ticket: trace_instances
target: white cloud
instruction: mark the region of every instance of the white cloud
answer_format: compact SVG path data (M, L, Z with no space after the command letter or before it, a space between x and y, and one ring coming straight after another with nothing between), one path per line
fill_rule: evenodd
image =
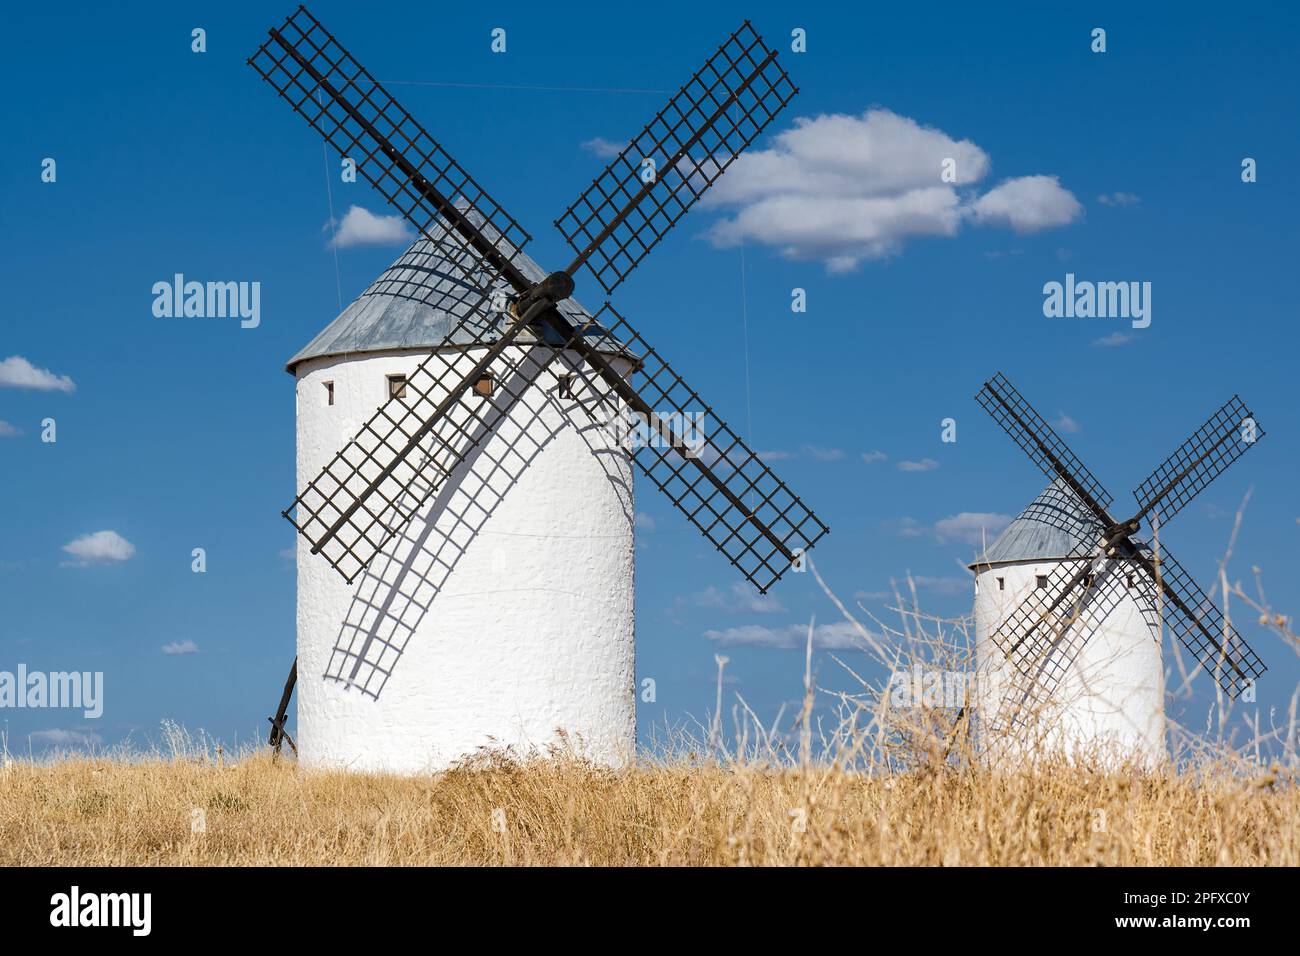
M765 613L784 612L785 608L777 598L771 595L762 595L742 582L734 582L726 592L711 586L693 596L690 602L697 606L717 609L730 613Z
M62 550L78 560L66 564L78 566L128 561L135 553L134 546L114 531L104 530L82 536L63 546Z
M896 522L896 532L899 537L910 538L920 537L925 532L916 519L909 516L905 516Z
M936 460L928 458L924 458L920 460L904 460L899 462L897 466L898 470L905 472L926 472L934 470L938 468L939 464Z
M887 459L888 455L878 450L874 450L870 452L862 453L861 458L863 462L870 464Z
M382 216L376 215L361 207L353 205L346 213L330 243L333 247L340 248L368 245L391 245L409 243L414 235L405 219L399 215Z
M172 655L180 655L196 653L200 650L198 646L193 640L188 639L178 642L171 642L162 646L161 650L163 654Z
M87 747L99 744L101 740L100 735L92 732L84 732L61 729L46 729L32 732L29 736L35 741L52 746L68 746Z
M1066 413L1064 411L1060 411L1057 418L1052 423L1052 427L1057 430L1070 434L1078 433L1081 429L1079 423Z
M645 513L637 512L634 517L634 528L640 530L651 532L655 530L656 524L655 519L651 516Z
M705 632L705 637L724 646L756 646L783 649L806 648L808 629L807 624L792 624L787 626L775 627L760 625L747 625ZM850 622L838 622L819 626L814 627L813 643L815 648L824 650L863 649L866 645L861 633Z
M920 590L926 590L941 595L969 594L973 586L972 579L968 577L912 575L911 582ZM907 591L906 581L892 582L891 590L866 591L861 589L852 596L856 599L865 600L890 600Z
M741 156L704 199L705 205L732 211L706 233L721 248L750 240L774 246L792 260L823 260L831 272L851 271L862 260L896 254L906 238L921 236L954 237L966 217L1027 232L1071 221L1082 209L1054 177L1034 176L1009 180L984 197L974 198L974 185L987 175L992 165L986 152L969 140L961 140L885 109L870 109L861 115L829 114L796 119L793 127L778 135L771 149L752 151ZM953 183L941 179L948 160L953 161Z
M991 539L1001 532L1012 520L1010 516L994 513L979 513L963 512L940 520L935 523L934 530L936 535L941 542L959 542L978 545L986 538Z
M0 438L16 437L22 434L22 431L12 424L4 420L0 420Z
M955 595L969 593L973 586L972 579L954 576L930 576L918 575L911 578L918 588L931 591L941 595Z
M1116 192L1109 194L1102 194L1097 197L1098 202L1103 205L1110 206L1125 206L1134 205L1140 202L1140 197L1134 194L1125 192Z
M766 463L793 459L797 456L792 452L781 450L771 450L769 451L762 451L756 453L759 458Z
M582 149L600 158L610 159L618 156L627 145L626 141L622 143L616 142L598 136L587 140L580 144Z
M813 460L826 462L842 460L844 457L844 453L841 449L835 448L825 448L809 446L804 450Z
M1119 331L1115 331L1103 337L1094 340L1093 345L1100 347L1118 347L1126 344L1133 340L1134 336L1132 334Z
M58 375L46 369L34 367L28 360L21 356L12 356L0 361L0 387L22 388L46 391L61 391L70 393L75 391L75 384L70 377Z
M1018 233L1029 233L1066 225L1078 218L1082 211L1082 206L1072 194L1061 186L1056 176L1035 175L1009 179L976 200L970 209L973 217L979 224L1007 226Z

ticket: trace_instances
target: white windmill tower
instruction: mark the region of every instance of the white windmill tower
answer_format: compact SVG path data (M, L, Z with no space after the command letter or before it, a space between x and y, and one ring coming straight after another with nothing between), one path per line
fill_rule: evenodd
M1052 682L1051 694L1031 694L1021 706L1037 707L1028 736L1033 745L1074 753L1094 747L1120 752L1150 762L1164 752L1164 689L1160 637L1149 609L1154 607L1154 585L1129 562L1111 562L1124 583L1102 615L1100 606L1087 609L1075 629L1088 634L1071 662L1063 651L1045 664L1041 687ZM1025 601L1075 566L1072 558L1101 539L1102 527L1062 481L1049 485L970 566L975 575L975 622L978 704L979 712L993 715L1016 683L1016 672L993 639Z
M298 529L298 656L272 724L271 743L278 751L295 685L299 695L297 751L306 765L416 772L448 766L484 747L527 754L558 745L592 761L617 765L632 756L635 739L633 612L633 464L759 591L765 591L828 530L608 303L594 318L572 299L574 276L584 264L611 293L788 102L796 89L746 21L555 223L577 255L565 270L548 274L522 251L529 236L302 6L248 60L261 76L420 231L421 239L288 364L298 383L298 495L285 515Z
M509 346L478 380L461 417L465 440L477 443L385 547L348 581L328 561L312 560L308 538L298 537L298 671L324 678L298 681L298 751L302 764L399 771L441 767L488 745L526 753L559 743L558 730L584 758L615 765L632 755L635 743L632 468L614 430L577 413L559 392L569 362L530 341ZM472 336L461 323L470 313L445 253L423 236L287 365L297 379L297 485L306 489L390 397L415 404L431 380L467 374L499 335ZM593 343L624 376L631 364L615 342L592 335ZM539 281L545 274L524 254L514 261L527 276ZM569 298L557 307L578 324L589 317ZM436 450L425 468L440 467ZM413 506L423 489L410 491Z
M1116 521L1108 510L1113 499L1054 431L999 372L976 397L1052 482L970 566L976 577L975 607L978 705L993 754L1062 752L1071 757L1126 759L1149 766L1165 758L1164 688L1160 622L1233 699L1247 689L1266 670L1257 656L1170 553L1163 539L1154 548L1135 536L1143 522L1157 516L1162 530L1186 504L1263 435L1250 411L1235 395L1134 491L1140 509L1127 521Z

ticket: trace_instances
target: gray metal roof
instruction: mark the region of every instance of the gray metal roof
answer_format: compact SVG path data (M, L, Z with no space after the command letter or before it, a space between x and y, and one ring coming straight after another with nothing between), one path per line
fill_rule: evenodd
M1072 554L1079 545L1099 538L1104 527L1070 488L1058 479L1051 484L1014 520L970 567L974 569L986 565L1010 562L1063 558Z
M392 350L423 350L438 347L466 317L483 315L480 306L496 287L506 287L503 281L484 268L469 267L473 280L453 263L473 261L456 239L448 237L441 221L430 230L433 240L422 234L393 264L285 365L290 374L300 362L318 357ZM459 330L446 345L461 346L494 342L505 326L500 314L492 314ZM510 258L528 279L539 282L547 273L524 252L515 249ZM600 326L592 326L584 338L605 352L627 351ZM592 315L572 297L557 304L560 312L574 323L586 322ZM512 249L472 211L469 216L504 251Z

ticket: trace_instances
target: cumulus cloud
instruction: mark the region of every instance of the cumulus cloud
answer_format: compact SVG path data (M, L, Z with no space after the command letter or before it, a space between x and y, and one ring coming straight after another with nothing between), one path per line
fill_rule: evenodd
M1082 206L1070 192L1062 187L1055 176L1036 175L1007 180L975 201L971 207L972 218L979 224L1006 226L1021 234L1031 233L1066 225L1078 218L1082 211Z
M938 468L939 464L936 460L928 458L924 458L919 460L906 460L900 461L897 465L898 470L905 472L926 472L934 470Z
M76 560L64 563L73 566L83 566L123 562L131 558L136 553L133 545L113 530L104 530L82 536L63 546L63 551L71 555Z
M758 457L766 463L796 459L802 456L815 461L823 462L840 461L846 456L843 449L817 446L804 446L800 452L785 450L772 450L757 452Z
M916 519L909 516L904 516L895 523L895 530L898 536L905 538L914 538L921 537L924 533L923 527Z
M1129 343L1134 338L1132 334L1119 331L1116 331L1093 341L1093 345L1100 347L1118 347Z
M392 245L410 243L415 236L403 217L395 214L388 216L376 215L361 207L353 205L345 214L330 244L337 248L371 245Z
M704 632L706 638L724 646L753 646L780 649L801 649L806 647L808 632L807 624L792 624L787 626L748 625ZM857 628L849 622L831 623L814 627L813 644L815 648L826 650L863 649L866 643Z
M762 595L742 582L734 582L727 591L711 586L691 598L690 603L700 607L712 608L730 613L765 613L784 612L785 608L778 599L771 595Z
M4 420L0 420L0 438L16 437L22 434L21 430L12 424Z
M75 384L70 377L57 375L47 369L35 367L24 357L15 355L0 361L0 387L20 388L47 391L61 391L70 393L75 391Z
M1057 430L1070 434L1078 433L1081 429L1080 424L1064 411L1060 411L1057 418L1052 423L1052 427Z
M972 587L972 579L963 577L951 576L932 576L918 575L911 578L918 588L931 591L937 594L949 596L968 593Z
M1115 192L1110 194L1103 194L1096 197L1099 203L1106 206L1125 206L1134 205L1140 202L1140 197L1134 194L1125 192Z
M583 150L600 158L610 159L619 155L626 146L626 142L616 142L597 136L583 142L580 146Z
M832 273L852 270L862 260L897 254L907 237L956 235L965 219L1030 232L1071 221L1082 212L1078 201L1051 176L1031 176L1008 180L982 197L974 195L974 185L989 173L992 161L978 145L884 109L870 109L861 115L829 114L796 119L793 127L778 135L771 149L751 151L740 157L703 200L706 205L730 211L706 233L721 248L749 240L773 246L793 260L823 260Z
M198 646L193 640L188 639L177 642L171 642L162 646L161 650L163 654L172 655L180 655L196 653L200 650Z
M54 728L35 731L29 735L33 741L50 746L75 747L89 747L101 743L101 736L92 732L85 732Z
M1001 532L1012 520L1010 516L1002 514L962 512L935 522L934 531L940 542L958 542L977 545L987 538L991 539Z
M814 460L826 462L829 461L837 461L844 458L844 454L843 450L836 448L826 448L811 446L807 446L804 451Z

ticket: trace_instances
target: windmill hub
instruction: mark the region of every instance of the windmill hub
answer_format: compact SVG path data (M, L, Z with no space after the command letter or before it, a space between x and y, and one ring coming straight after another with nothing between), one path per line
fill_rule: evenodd
M564 271L557 271L551 273L542 280L534 285L515 302L512 310L516 318L522 318L535 303L545 300L552 304L560 302L570 297L575 289L575 284L571 275Z

